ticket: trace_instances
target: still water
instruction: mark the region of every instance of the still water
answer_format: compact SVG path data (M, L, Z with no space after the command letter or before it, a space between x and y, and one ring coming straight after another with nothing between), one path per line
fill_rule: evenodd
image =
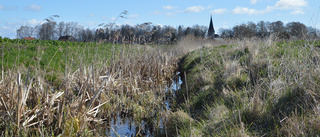
M138 123L134 121L132 117L120 116L122 115L118 114L108 123L109 127L108 129L107 127L106 135L114 137L118 136L125 137L133 137L138 135L141 136L154 136L155 132L155 127L153 123L157 123L156 121L152 123L148 123L143 120L142 121ZM175 96L175 92L179 90L182 83L182 81L180 77L178 72L175 77L174 77L171 85L166 87L165 91L167 96L164 103L165 103L165 109L170 110L170 102L172 102ZM159 122L158 121L160 130L164 130L164 123L165 121L162 117Z

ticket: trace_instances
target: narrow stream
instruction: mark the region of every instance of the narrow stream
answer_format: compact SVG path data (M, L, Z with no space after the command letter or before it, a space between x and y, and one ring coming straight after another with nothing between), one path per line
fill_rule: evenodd
M106 135L109 136L128 136L126 137L136 136L139 131L139 135L152 136L154 135L154 127L149 127L150 125L146 123L146 122L142 120L141 123L135 123L132 117L121 117L118 113L117 116L111 120L109 124L107 125L111 125L107 128ZM165 105L167 110L170 110L171 103L173 100L175 96L175 92L179 90L182 83L180 76L179 77L180 72L179 71L173 79L171 85L166 87L165 89L166 95ZM160 128L164 129L164 122L166 122L162 119L160 119Z

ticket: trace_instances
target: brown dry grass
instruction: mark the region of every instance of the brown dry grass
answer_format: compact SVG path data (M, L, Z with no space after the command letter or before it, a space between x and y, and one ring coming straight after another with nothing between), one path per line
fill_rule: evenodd
M8 70L3 73L3 78L0 83L0 114L0 136L49 136L53 135L80 136L96 135L107 132L105 128L100 129L95 126L106 123L119 114L132 117L136 121L141 122L142 119L148 122L154 122L157 117L163 117L163 113L158 113L166 110L164 100L166 94L162 88L166 85L170 85L177 66L175 53L166 52L146 46L133 46L131 45L120 48L119 52L113 52L112 58L107 61L98 61L92 60L92 64L83 65L81 64L79 68L72 72L69 71L72 64L67 64L60 89L56 91L50 88L44 79L43 73L37 73L32 75L28 73L26 79L21 79L21 71L13 70ZM30 72L25 68L17 68L25 72ZM142 126L137 127L142 129Z

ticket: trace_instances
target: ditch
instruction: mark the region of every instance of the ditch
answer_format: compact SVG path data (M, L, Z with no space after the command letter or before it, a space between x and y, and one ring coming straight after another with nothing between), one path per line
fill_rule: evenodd
M164 134L165 132L165 128L166 118L164 117L160 118L159 121L156 120L152 122L148 122L144 120L141 120L141 122L138 122L133 119L133 117L122 115L120 114L122 113L117 113L115 117L110 120L107 124L106 136L151 136L161 133L159 134ZM169 112L171 108L171 104L174 102L175 94L180 88L182 81L180 76L180 72L177 72L175 76L172 79L172 81L170 85L166 85L164 90L165 94L164 105L162 112L157 112L160 113L169 113ZM158 123L158 125L154 125L153 123Z

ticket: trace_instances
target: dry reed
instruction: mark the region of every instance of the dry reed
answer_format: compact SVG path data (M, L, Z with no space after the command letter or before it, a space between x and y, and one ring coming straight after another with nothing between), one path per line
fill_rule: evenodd
M99 60L92 60L91 65L79 64L80 67L74 71L71 71L72 64L70 63L70 59L77 59L81 60L81 57L76 57L69 55L67 50L64 50L66 56L65 67L64 82L58 87L64 87L54 91L48 82L44 81L45 73L41 72L31 75L28 72L26 80L21 78L21 73L15 69L9 70L3 72L0 84L1 93L0 96L0 121L0 136L33 135L64 135L73 136L105 133L106 129L95 129L96 125L110 122L110 120L119 114L132 117L135 121L139 121L143 120L151 123L155 121L157 115L162 118L164 113L158 113L165 110L165 104L163 99L166 95L162 87L171 84L173 76L177 66L175 53L164 52L147 46L129 45L122 45L117 52L113 46L112 57ZM139 126L140 130L144 127Z

